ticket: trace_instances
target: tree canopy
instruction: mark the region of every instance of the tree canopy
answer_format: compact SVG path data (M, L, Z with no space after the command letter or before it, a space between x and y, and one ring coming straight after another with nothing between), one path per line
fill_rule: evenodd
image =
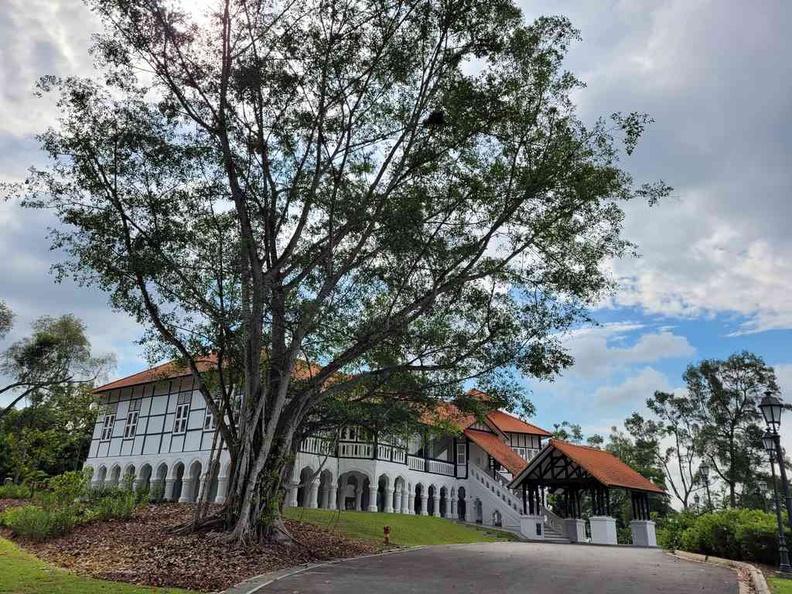
M407 0L395 2L343 0L221 0L202 16L173 1L87 0L108 27L94 48L102 75L94 79L44 77L40 91L59 94L60 122L40 137L52 165L35 171L22 191L25 206L52 209L65 225L53 231L54 244L70 254L57 271L107 290L113 305L135 316L149 330L145 340L154 357L176 356L190 369L216 419L233 464L225 518L236 539L268 533L299 430L319 404L336 396L435 400L458 393L468 378L507 401L515 394L513 373L547 378L572 361L559 344L558 333L587 319L587 308L615 287L603 263L633 249L622 236L622 202L637 198L652 202L669 192L664 183L638 185L619 165L620 154L632 151L649 118L636 112L586 124L577 117L570 95L583 85L561 65L565 52L579 34L564 17L540 18L529 25L511 0ZM211 353L218 361L213 374L200 372L196 360Z
M43 316L31 323L31 334L12 343L0 356L0 372L7 380L5 384L0 384L0 395L11 394L12 400L4 409L0 409L0 418L6 415L20 401L27 398L35 403L45 399L52 391L66 384L91 383L115 363L112 356L96 356L92 353L84 323L73 315L66 314L59 317ZM6 319L13 319L10 310L5 305ZM0 322L3 316L0 307Z

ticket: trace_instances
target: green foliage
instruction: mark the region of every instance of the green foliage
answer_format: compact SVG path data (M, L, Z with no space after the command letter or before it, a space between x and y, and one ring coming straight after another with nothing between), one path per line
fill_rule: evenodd
M2 523L10 529L14 535L24 539L39 541L47 540L68 533L73 528L77 521L75 510L71 507L67 507L47 509L34 505L29 505L20 507L13 507L5 511L2 516Z
M26 499L31 497L32 493L30 488L26 485L19 485L12 483L0 485L0 499Z
M76 500L85 496L88 492L91 471L71 471L52 478L48 483L49 493L52 503L56 506L62 506L66 507L75 504Z
M134 494L128 491L123 491L112 495L100 498L96 504L91 510L94 517L100 520L119 519L129 519L138 503Z
M681 514L674 518L669 518L658 531L658 543L665 548L676 549L724 558L774 565L778 560L778 536L776 515L757 510L741 509L730 509L706 514L696 517L690 514ZM790 533L785 523L785 530L789 539Z

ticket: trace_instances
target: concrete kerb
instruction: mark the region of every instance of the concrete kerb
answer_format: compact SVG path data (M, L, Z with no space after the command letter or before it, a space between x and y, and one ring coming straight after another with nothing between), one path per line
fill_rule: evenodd
M293 567L266 573L248 579L222 592L222 594L254 594L272 583L293 575L298 574L319 567L332 565L354 560L375 557L386 556L425 548L429 545L421 545L423 546L401 547L370 555L365 555L332 560L324 562L305 564L298 567Z
M762 572L752 564L738 561L714 557L682 551L668 552L671 555L684 560L730 567L737 569L742 569L747 570L751 578L751 585L755 594L772 594ZM747 587L743 582L739 582L740 594L748 594Z

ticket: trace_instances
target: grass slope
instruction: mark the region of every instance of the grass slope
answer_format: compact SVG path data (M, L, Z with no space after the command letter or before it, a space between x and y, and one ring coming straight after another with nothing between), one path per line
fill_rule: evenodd
M767 581L773 594L792 594L792 580L783 578L767 577Z
M298 508L287 508L284 512L287 518L310 523L341 532L350 537L383 542L383 527L388 524L391 530L390 535L390 544L406 546L455 544L459 543L488 542L503 540L518 540L511 533L490 529L478 528L455 523L441 518L406 515L348 511L338 512L329 510Z
M131 594L173 593L186 592L187 590L150 588L82 577L49 565L28 554L7 540L0 538L0 594L12 593L17 594Z

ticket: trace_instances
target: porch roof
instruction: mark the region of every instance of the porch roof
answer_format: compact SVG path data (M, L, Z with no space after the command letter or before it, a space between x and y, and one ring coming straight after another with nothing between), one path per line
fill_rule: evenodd
M496 435L491 433L474 429L465 429L464 434L496 460L510 472L515 475L521 472L527 465L526 461L522 458Z
M644 492L665 493L665 491L634 470L614 455L606 451L591 447L573 444L553 438L540 452L515 478L508 487L513 488L520 486L523 482L541 484L548 486L598 483L604 486Z

